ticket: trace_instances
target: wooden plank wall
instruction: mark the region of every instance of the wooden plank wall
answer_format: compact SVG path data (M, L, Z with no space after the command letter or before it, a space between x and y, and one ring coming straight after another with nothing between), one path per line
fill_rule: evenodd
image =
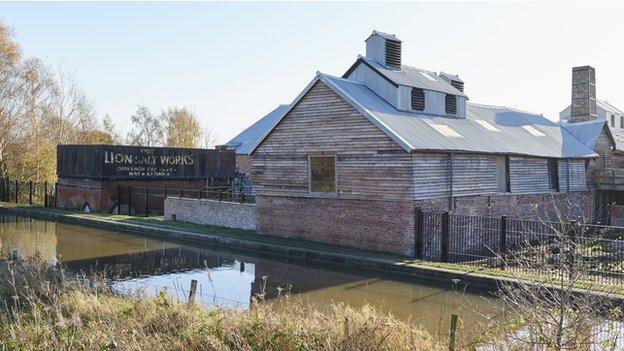
M526 193L546 193L550 192L549 187L549 183L547 163L547 159L542 158L510 157L509 167L510 171L511 192L519 194Z
M256 195L278 195L311 196L308 192L308 155L320 154L337 155L337 188L340 194L326 194L322 196L333 196L368 199L412 200L412 160L410 155L338 95L319 81L299 103L277 126L251 155L253 185Z
M581 160L569 160L570 178L570 191L578 191L587 190L586 176L585 167L585 161L581 159ZM567 173L568 167L566 164L566 160L559 160L558 164L559 172L559 177L560 191L565 193L568 189L566 188L567 184Z

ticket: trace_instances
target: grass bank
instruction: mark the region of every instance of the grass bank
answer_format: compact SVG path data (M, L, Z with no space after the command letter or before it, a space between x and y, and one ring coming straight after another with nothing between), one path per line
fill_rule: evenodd
M102 285L97 291L67 279L59 279L54 270L19 261L7 262L0 262L0 298L7 303L0 307L0 350L225 350L342 350L346 351L409 350L441 350L445 348L415 325L378 312L368 307L357 309L337 304L321 311L311 306L304 306L283 296L278 309L257 299L249 310L208 309L198 305L190 307L171 298L165 292L153 297L126 297L113 294Z

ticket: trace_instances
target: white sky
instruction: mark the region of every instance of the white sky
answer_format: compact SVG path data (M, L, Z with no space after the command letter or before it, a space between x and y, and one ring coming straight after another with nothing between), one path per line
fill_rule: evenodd
M597 69L597 97L624 109L624 20L624 6L617 3L463 3L77 3L0 3L0 20L15 29L18 39L27 54L42 58L46 63L72 71L94 103L99 116L109 113L122 131L128 131L131 115L140 103L156 112L173 105L193 107L203 123L218 134L218 142L223 143L278 105L291 102L314 76L316 71L341 76L364 49L364 41L373 29L396 34L403 42L403 63L420 68L457 74L465 81L465 90L472 102L508 106L540 113L553 120L570 101L571 67L590 64Z

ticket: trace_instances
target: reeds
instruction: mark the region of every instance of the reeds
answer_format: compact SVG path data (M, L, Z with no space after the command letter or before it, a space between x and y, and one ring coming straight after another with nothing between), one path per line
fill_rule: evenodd
M442 348L432 337L412 324L381 313L370 307L356 309L340 304L321 310L303 304L288 296L281 297L278 304L263 303L260 298L253 301L250 310L208 309L200 305L189 307L182 301L175 301L164 291L153 297L123 296L112 293L102 284L80 284L78 279L64 279L57 269L43 267L32 262L0 262L0 297L4 301L0 316L0 350L254 350L342 350L346 351L411 350L438 350Z

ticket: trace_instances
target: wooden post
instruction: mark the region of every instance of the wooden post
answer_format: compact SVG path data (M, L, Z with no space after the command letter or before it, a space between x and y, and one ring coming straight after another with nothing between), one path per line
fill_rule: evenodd
M31 181L29 181L29 205L32 205L33 189L33 182Z
M422 209L418 208L415 211L415 244L414 251L416 259L423 259L424 237L424 215Z
M132 201L132 187L130 186L128 186L128 215L131 215Z
M202 197L202 189L200 189L202 188L198 189L198 199L201 199Z
M117 188L117 200L118 204L117 209L117 215L120 215L121 213L121 187L118 183Z
M240 203L244 203L245 201L245 196L243 188L241 186L239 196L239 201Z
M577 221L572 220L570 223L569 232L568 234L570 242L569 249L567 253L567 261L569 276L570 279L573 279L575 271L575 254L577 238L577 230L579 227Z
M454 206L453 201L453 176L454 178L453 171L454 166L453 163L453 153L449 153L448 159L449 173L449 210L452 210Z
M222 190L219 190L218 193L218 201L221 202L222 200Z
M44 183L44 207L48 207L48 184L46 180Z
M16 205L18 203L19 189L19 184L18 180L15 180L15 201Z
M442 215L441 232L441 258L442 262L449 262L449 243L450 239L449 226L449 213L445 211Z
M193 280L195 279L191 280L191 284L190 289L188 301L188 307L190 307L194 304L195 300L197 284L197 280Z
M164 187L163 195L164 194L163 196L165 200L167 197L167 187Z
M449 335L449 351L454 351L455 349L456 334L457 324L458 317L457 314L451 314L450 330Z
M57 207L58 205L58 184L59 183L55 182L54 200L54 207Z
M179 197L182 198L183 196L183 189L181 188L179 188Z
M148 189L149 188L145 187L144 192L144 197L145 195L144 202L144 216L147 217L148 217L148 200L149 196Z
M505 257L507 250L507 216L501 216L500 229L500 248L501 266L501 270L504 270L506 265L505 261Z

